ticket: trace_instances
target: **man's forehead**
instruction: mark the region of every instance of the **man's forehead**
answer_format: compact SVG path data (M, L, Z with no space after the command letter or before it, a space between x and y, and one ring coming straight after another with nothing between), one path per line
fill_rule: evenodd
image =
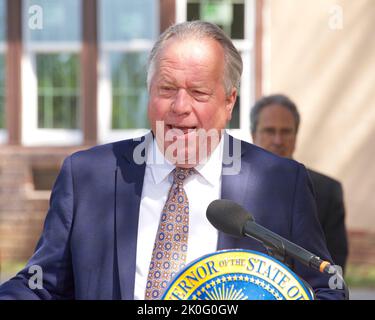
M174 73L170 72L160 72L157 78L159 84L169 84L174 85L181 81L180 80ZM201 78L203 77L196 74L195 74L191 76L193 77L187 77L183 79L186 84L190 87L200 87L209 86L209 84L207 80Z
M265 107L260 111L259 118L258 120L260 125L264 126L295 127L295 120L292 112L285 107L277 104L273 104Z
M203 59L211 58L215 56L219 58L224 57L224 51L220 43L214 39L206 37L200 38L191 37L180 39L181 38L172 37L164 42L160 51L159 55L159 59L162 60L170 57L187 59L193 57L196 59Z
M202 85L208 81L214 73L207 68L201 68L195 67L197 68L192 69L187 66L186 68L176 68L172 65L165 64L161 64L157 71L157 75L158 81L163 81L168 83L172 83L177 81L182 78L190 83L197 85Z
M223 65L221 56L216 54L215 48L211 50L211 44L204 44L200 43L195 47L191 44L177 42L170 47L163 48L156 65L156 75L159 80L164 80L167 82L175 82L175 80L183 78L197 85L201 85L210 80L222 78L223 70Z
M294 117L292 112L285 107L279 104L271 104L262 108L260 112L260 117L266 118L269 119L279 119L290 120L290 119L294 121Z

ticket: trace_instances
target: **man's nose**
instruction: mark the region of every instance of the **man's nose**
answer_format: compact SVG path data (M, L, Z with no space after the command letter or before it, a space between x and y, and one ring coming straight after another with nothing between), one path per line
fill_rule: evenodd
M184 89L179 89L172 104L171 108L173 112L180 115L183 114L187 114L191 112L191 98L188 92Z
M273 143L276 145L281 145L283 142L283 138L281 132L275 132L275 134L273 136Z

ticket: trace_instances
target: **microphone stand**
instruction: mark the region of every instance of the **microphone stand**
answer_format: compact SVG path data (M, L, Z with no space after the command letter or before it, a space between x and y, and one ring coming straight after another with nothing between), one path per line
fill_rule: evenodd
M260 242L266 250L268 255L276 259L287 266L292 269L291 265L287 262L287 256L285 246L283 242L281 241L277 241L277 239L272 239L272 241L263 242L256 238L248 234L247 235ZM342 275L335 269L331 269L330 274L337 276L339 280L343 285L345 300L349 300L349 291L347 286L344 280ZM315 292L311 289L309 284L303 279L301 279L309 289L315 298Z

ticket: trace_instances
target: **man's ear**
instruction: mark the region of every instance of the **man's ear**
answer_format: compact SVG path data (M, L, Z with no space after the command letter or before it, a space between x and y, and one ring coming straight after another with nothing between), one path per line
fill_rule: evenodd
M227 96L226 101L226 107L228 114L228 121L231 120L232 116L232 112L236 101L237 95L237 90L236 88L232 88L231 92L229 96Z

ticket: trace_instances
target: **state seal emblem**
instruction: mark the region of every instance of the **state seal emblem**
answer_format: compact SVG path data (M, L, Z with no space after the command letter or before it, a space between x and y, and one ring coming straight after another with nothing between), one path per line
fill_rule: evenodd
M310 286L302 280L292 271L288 267L271 257L255 251L235 249L219 251L202 257L194 261L187 266L176 275L163 295L162 299L167 300L314 300L314 293Z

